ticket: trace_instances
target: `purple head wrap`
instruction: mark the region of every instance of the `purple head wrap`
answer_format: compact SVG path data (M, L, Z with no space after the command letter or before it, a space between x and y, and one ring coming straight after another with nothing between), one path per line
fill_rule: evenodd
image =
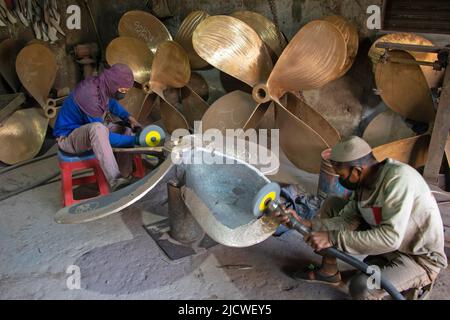
M106 70L98 76L89 78L81 82L75 89L73 93L74 99L75 101L83 112L92 117L98 118L103 117L108 108L109 99L113 97L120 88L132 88L134 81L133 71L126 64L114 64L111 68Z

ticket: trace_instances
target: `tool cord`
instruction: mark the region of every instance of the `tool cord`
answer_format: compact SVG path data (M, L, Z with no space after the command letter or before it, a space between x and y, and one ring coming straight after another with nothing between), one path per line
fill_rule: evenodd
M363 262L335 248L329 248L320 252L328 256L334 257L346 263L359 270L368 276L372 277L374 273L370 273L370 266ZM381 287L387 292L396 300L406 300L404 296L397 290L393 284L384 277L380 275L381 279L380 280ZM307 230L307 228L290 215L288 215L293 229L297 231L304 236L310 235L310 230Z

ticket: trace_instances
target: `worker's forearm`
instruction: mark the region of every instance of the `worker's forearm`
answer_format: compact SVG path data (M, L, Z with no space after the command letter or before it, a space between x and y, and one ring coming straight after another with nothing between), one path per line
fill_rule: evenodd
M136 136L127 136L114 133L110 133L110 143L113 148L131 148L135 147L136 140Z

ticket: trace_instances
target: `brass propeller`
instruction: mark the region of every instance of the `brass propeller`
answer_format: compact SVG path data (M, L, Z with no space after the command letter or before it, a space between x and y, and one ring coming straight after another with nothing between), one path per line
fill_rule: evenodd
M135 80L138 84L144 85L149 81L151 73L151 68L154 57L152 53L145 43L138 39L130 37L120 37L113 40L108 46L106 52L106 58L109 65L113 65L119 63L127 64L133 72Z
M191 68L195 70L200 69L206 68L209 64L199 56L196 52L193 47L192 40L193 34L195 30L202 21L209 17L209 14L203 11L194 11L188 15L182 23L178 32L174 40L179 43L186 51L189 57Z
M345 65L347 57L347 45L341 32L330 22L317 20L310 22L300 30L287 47L277 63L267 84L270 96L274 99L280 98L285 92L290 91L297 92L301 90L308 90L317 89L338 78L342 71Z
M238 19L227 16L213 16L204 20L196 29L193 36L193 46L197 53L205 60L218 69L244 82L253 87L261 83L265 83L269 77L273 67L269 51L259 36L250 26Z
M38 154L43 144L46 134L49 120L39 108L31 108L17 111L0 126L0 139L2 146L0 149L0 161L1 161L9 165L13 165L33 158Z
M376 73L376 67L381 60L386 50L376 48L376 45L382 42L389 42L393 43L414 45L429 46L433 46L433 43L429 40L421 36L415 34L409 33L392 33L384 36L378 39L372 46L369 52L369 56L373 64L374 68L374 73ZM434 88L438 86L439 83L443 76L443 71L437 71L432 69L434 68L427 66L420 66L423 72L430 88ZM409 52L417 61L434 62L438 60L437 53L429 53L413 52Z
M276 102L277 110L277 122L283 139L287 139L291 142L283 142L283 148L287 155L299 168L315 173L320 171L320 161L312 161L319 158L322 151L339 140L339 133L320 115L294 95L289 93L312 88L317 88L340 77L347 59L347 44L342 34L332 23L325 21L314 21L304 27L294 38L284 51L274 68L267 48L257 33L245 23L233 17L217 16L208 18L200 24L194 33L193 40L194 48L201 57L218 69L253 87L253 98L258 103L238 108L233 100L238 100L240 105L245 104L246 96L242 93L231 93L216 103L205 116L206 128L213 128L214 116L222 131L228 124L231 130L235 124L258 123L257 115L264 116L264 106L272 101ZM237 120L233 117L239 116L244 117ZM317 132L311 126L316 126ZM306 156L300 150L305 150ZM220 119L217 115L223 115Z
M118 37L107 47L107 60L110 65L121 62L129 65L133 71L137 82L142 86L142 90L133 88L129 93L124 105L131 113L135 114L140 121L144 122L156 107L159 107L161 116L167 129L170 133L177 129L192 129L194 121L200 120L209 106L188 86L192 78L188 55L180 45L173 41L165 41L159 44L154 56L141 40L127 37ZM203 79L197 75L196 79L199 83ZM154 95L159 96L157 100Z
M5 80L8 83L9 87L17 93L20 88L20 81L17 75L15 64L15 61L20 51L22 50L23 46L19 41L11 39L7 39L0 43L0 74Z
M325 150L331 147L322 137L307 124L290 112L284 108L276 108L276 119L277 127L280 128L280 139L281 147L290 161L299 168L308 172L317 173L320 171L321 153Z
M210 92L209 91L209 86L207 82L203 76L198 73L194 72L191 73L191 78L188 84L188 85L193 91L197 93L197 95L201 97L204 101L208 101Z
M164 93L164 90L168 88L181 88L185 86L189 83L191 76L191 71L189 63L189 59L183 48L177 43L173 41L167 41L160 44L157 50L154 60L148 89L163 97Z
M284 37L273 22L269 19L262 15L258 13L250 11L239 11L232 14L231 16L240 20L244 22L254 29L261 39L267 46L275 56L277 58L280 56L287 45L286 39Z
M415 136L415 132L407 125L402 117L398 114L389 109L390 110L381 113L374 118L367 127L365 131L363 136L364 140L368 142L373 148L388 144L396 141L406 139Z
M159 44L165 41L172 40L172 36L163 23L159 19L147 12L135 10L137 11L129 11L123 15L119 23L119 35L121 36L132 37L143 41L153 53L155 53Z
M428 133L423 135L397 141L378 147L374 149L374 154L377 160L382 161L389 158L408 164L415 168L420 168L425 166L428 156L429 147L431 139L431 137Z
M338 77L339 78L344 75L349 71L353 64L357 56L359 47L359 37L357 28L350 22L344 18L340 16L330 16L323 19L333 24L342 34L347 45L347 57L346 62Z
M199 116L203 114L208 105L190 89L188 83L198 87L202 95L209 94L208 87L205 94L205 80L199 75L191 77L190 60L198 64L204 64L193 49L189 50L189 43L193 30L206 14L202 12L191 13L185 21L176 40L185 45L190 55L185 52L181 45L173 41L171 36L164 24L151 14L141 11L130 11L123 16L119 24L119 33L122 37L116 38L107 48L107 60L110 65L119 62L127 64L132 68L136 80L141 86L143 90L133 88L127 95L123 105L143 123L149 121L148 117L158 109L170 133L172 129L184 128L188 129ZM186 117L181 113L184 104L188 113Z
M203 132L212 129L217 129L225 134L227 129L233 130L242 129L246 129L245 127L247 122L251 117L255 110L257 109L258 105L254 100L251 95L241 91L235 91L217 100L209 109L204 116L202 121L203 123Z
M49 94L56 78L57 68L57 64L55 56L47 46L38 43L34 43L21 50L16 60L16 70L19 78L22 84L44 110L46 116L50 119L54 118L57 114L56 101L49 98Z
M386 104L393 110L405 118L421 122L431 123L435 117L435 113L431 93L424 75L420 67L416 65L408 64L402 64L389 61L385 63L378 63L376 68L376 83L381 96ZM406 59L413 61L415 58L408 53L403 51L390 51L390 56L394 58Z

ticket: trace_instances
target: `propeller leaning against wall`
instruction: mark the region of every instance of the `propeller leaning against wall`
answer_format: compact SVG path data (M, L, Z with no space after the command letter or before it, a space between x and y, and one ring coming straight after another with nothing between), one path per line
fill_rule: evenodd
M57 76L57 65L56 58L52 51L44 44L38 43L32 43L21 50L16 60L16 70L19 78L22 84L28 92L37 102L42 108L47 118L52 119L57 116L57 100L49 98L50 92Z
M189 84L200 84L202 95L205 95L204 81L199 76L191 77L190 58L181 45L174 41L165 26L155 17L148 13L141 11L133 11L125 14L119 24L119 37L113 40L109 45L106 53L108 64L125 63L133 70L135 81L139 84L139 88L132 88L123 104L134 115L141 121L145 121L155 107L159 106L162 118L167 130L171 133L177 129L192 129L195 121L200 120L209 106L194 90L190 88Z
M332 22L323 20L313 21L302 28L287 46L274 67L268 46L250 25L235 17L223 16L214 16L204 20L195 31L193 37L193 45L199 56L221 71L253 87L253 96L237 90L219 100L208 110L203 119L204 130L214 128L223 129L244 129L255 128L267 111L271 103L275 103L277 125L280 130L282 148L290 160L299 168L312 173L320 172L321 152L339 141L341 135L321 115L299 98L299 91L319 88L343 75L351 64L356 54L348 49L351 37L345 37L342 30Z
M49 48L45 45L38 43L32 43L21 50L18 54L14 65L17 72L17 77L28 92L36 101L40 105L37 107L27 108L17 111L8 118L2 125L0 129L0 139L2 146L0 153L0 161L12 165L31 159L37 155L42 147L50 120L57 115L56 100L49 99L49 94L55 81L57 69L56 58ZM9 81L14 89L18 89L15 78L17 78L11 66L7 73Z
M444 72L433 70L432 67L413 64L417 61L434 62L438 59L436 53L424 53L395 50L388 52L389 58L385 59L386 50L376 48L377 43L388 42L403 44L410 44L426 46L433 46L432 42L421 36L410 33L392 33L379 38L370 49L369 56L372 62L378 91L382 99L389 108L388 112L381 114L370 123L363 135L375 149L375 155L380 161L388 157L407 163L417 168L422 167L426 162L430 140L430 134L417 135L413 130L409 130L405 120L411 120L420 123L429 124L431 128L436 116L431 92L431 88L438 87ZM391 133L386 126L390 122L398 129Z

